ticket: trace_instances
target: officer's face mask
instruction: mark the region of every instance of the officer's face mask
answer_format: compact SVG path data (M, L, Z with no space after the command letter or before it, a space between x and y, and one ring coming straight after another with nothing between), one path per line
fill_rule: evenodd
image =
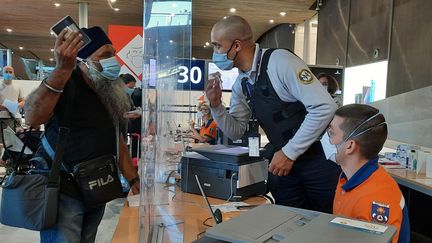
M321 139L321 143L325 154L326 159L333 161L339 164L342 162L337 160L337 154L341 151L340 148L349 140L362 135L366 133L374 128L385 124L387 122L383 122L368 128L360 132L357 131L362 127L362 126L376 117L381 113L378 113L374 115L367 119L355 128L353 130L343 141L337 144L333 144L330 142L330 138L327 131Z
M229 59L227 55L230 51L234 45L235 41L234 41L231 46L227 52L228 53L218 53L214 52L213 55L212 60L217 67L222 70L230 70L232 69L234 65L234 61L237 55L237 52L236 54L233 59L234 60Z
M120 71L121 68L115 56L109 58L98 60L100 61L86 60L82 59L78 57L77 59L85 64L89 69L92 68L99 72L102 76L110 80L115 80L118 78ZM88 62L99 62L102 68L102 71L100 71L89 65L88 66Z

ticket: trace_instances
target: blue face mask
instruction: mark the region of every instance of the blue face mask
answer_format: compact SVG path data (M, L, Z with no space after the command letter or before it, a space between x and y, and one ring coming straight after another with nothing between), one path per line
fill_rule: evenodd
M129 96L131 96L134 91L134 88L127 88L127 90L126 91Z
M229 50L228 49L227 53L219 53L214 52L213 55L212 60L217 67L222 70L230 70L232 69L234 65L234 61L237 55L237 53L233 60L229 59L228 60L227 54L228 52L229 53L232 48L234 44L234 42L233 42Z
M120 66L115 56L108 58L99 60L100 65L101 63L102 69L101 75L108 79L113 80L117 79L119 75L121 67Z
M115 56L112 57L104 59L102 59L98 61L100 64L102 68L102 72L101 72L92 66L89 65L88 62L97 62L97 61L88 60L77 57L77 60L83 62L88 69L92 68L98 72L104 77L110 80L114 80L118 78L121 68Z
M9 73L4 73L3 75L3 79L6 81L11 81L13 78L15 76Z

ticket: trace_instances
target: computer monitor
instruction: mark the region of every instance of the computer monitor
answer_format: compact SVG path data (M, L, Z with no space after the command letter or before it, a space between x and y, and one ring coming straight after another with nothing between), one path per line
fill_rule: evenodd
M196 181L200 190L201 193L203 197L204 198L209 210L212 217L213 221L215 225L221 223L222 223L222 214L220 210L218 209L216 209L213 213L213 210L203 189L199 180L198 175L195 175Z

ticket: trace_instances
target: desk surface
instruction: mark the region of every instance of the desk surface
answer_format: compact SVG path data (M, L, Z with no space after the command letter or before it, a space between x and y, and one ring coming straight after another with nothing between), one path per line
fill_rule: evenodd
M202 196L198 195L181 192L180 188L176 187L172 187L176 192L174 200L169 200L169 205L157 206L157 210L161 217L168 216L176 215L181 221L185 221L180 225L184 232L184 237L183 242L190 242L197 239L197 235L209 228L203 224L206 219L210 217L210 213ZM139 242L139 223L139 207L128 207L127 202L126 202L124 207L122 208L117 226L113 236L112 243L130 243ZM249 204L261 204L266 203L266 199L259 197L253 197L243 201ZM245 211L239 211L237 212L223 213L223 220L227 220L244 212ZM225 203L225 200L209 198L210 204L221 204ZM206 221L207 224L212 224L212 219ZM170 192L170 198L174 197L174 193Z
M389 173L396 181L397 183L415 190L421 192L430 196L432 196L432 178L429 178L424 175L426 174L417 174L413 171L408 169L386 169Z
M198 234L205 231L208 227L202 223L211 216L202 196L198 195L181 192L180 188L176 187L172 187L176 192L174 200L170 200L168 205L158 206L158 212L164 211L166 215L180 215L181 220L185 222L182 225L184 232L184 238L183 242L190 242L197 239ZM139 207L128 207L127 202L126 205L122 208L119 219L112 241L114 243L128 243L139 242ZM396 182L400 184L430 196L432 196L432 178L428 178L423 174L416 174L414 171L406 169L386 169L392 175ZM266 199L259 197L254 197L243 201L250 204L261 204L266 203ZM223 213L223 219L227 220L242 213L243 211L237 212ZM224 200L209 198L210 204L224 204ZM175 195L171 191L169 197L170 199ZM212 224L212 220L207 220L207 224Z

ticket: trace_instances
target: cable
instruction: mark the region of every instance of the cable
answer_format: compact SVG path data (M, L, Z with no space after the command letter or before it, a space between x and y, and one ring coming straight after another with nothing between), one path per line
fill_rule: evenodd
M202 236L202 235L206 233L206 231L203 231L197 234L197 240L199 240Z
M203 222L203 225L209 227L213 227L213 225L207 224L208 219L209 220L213 218L211 217L206 218Z
M177 194L175 190L170 190L169 187L174 186L179 186L176 184L168 184L163 187L163 190L166 190L174 194L172 198L170 199L173 201L175 200L179 202L185 203L189 203L197 205L201 207L204 207L201 204L197 203L198 202L184 200L178 199L175 198Z
M271 204L275 204L274 200L272 199L274 198L272 198L266 194L264 195L263 196L263 197L270 201Z
M238 174L235 172L233 173L232 173L230 181L230 195L228 199L227 198L226 202L229 202L233 196L233 177Z

